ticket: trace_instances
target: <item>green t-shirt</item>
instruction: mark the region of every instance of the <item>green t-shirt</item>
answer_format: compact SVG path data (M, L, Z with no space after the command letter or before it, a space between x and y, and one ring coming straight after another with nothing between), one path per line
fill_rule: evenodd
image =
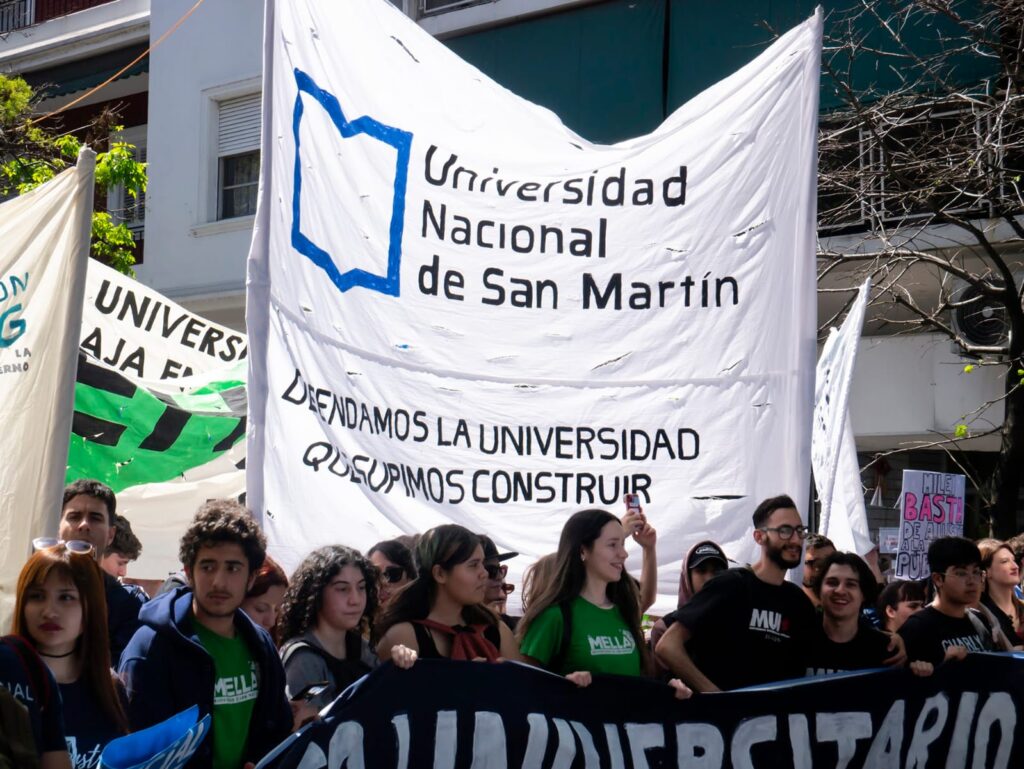
M630 629L617 607L601 608L578 596L570 604L572 635L562 669L554 672L563 674L580 671L635 676L641 675L641 657ZM534 620L521 644L520 652L547 666L561 648L563 631L563 618L560 606L550 606Z
M238 635L232 638L227 638L217 634L195 621L195 630L203 646L213 659L216 679L212 717L213 769L240 769L243 765L245 747L247 743L251 716L258 693L257 666L245 641Z

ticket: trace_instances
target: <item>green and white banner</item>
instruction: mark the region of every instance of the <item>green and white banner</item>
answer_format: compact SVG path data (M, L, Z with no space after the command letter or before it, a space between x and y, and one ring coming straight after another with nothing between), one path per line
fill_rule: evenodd
M188 311L157 292L91 259L81 334L74 417L68 457L67 481L89 476L108 484L118 495L118 511L129 519L145 550L132 571L133 577L157 579L178 568L177 552L180 535L198 506L208 498L243 495L245 487L244 470L246 415L246 336Z

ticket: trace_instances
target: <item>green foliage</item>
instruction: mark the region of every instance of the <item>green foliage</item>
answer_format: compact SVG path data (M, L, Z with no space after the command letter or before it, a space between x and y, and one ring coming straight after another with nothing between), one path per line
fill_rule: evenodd
M954 433L955 438L959 439L967 437L968 429L966 424L959 424L955 426Z
M136 261L132 252L133 238L131 231L122 223L114 224L110 214L105 212L93 212L91 236L91 255L122 273L134 277L134 271L132 267Z
M31 87L22 78L0 75L0 196L6 197L27 192L50 180L57 174L75 163L83 142L73 133L56 134L53 130L32 124L37 97ZM147 189L146 164L135 161L134 145L121 141L111 141L108 150L97 153L95 179L97 189L104 192L121 185L133 202ZM135 276L132 267L134 262L132 234L124 224L116 224L108 212L93 212L91 255L125 274ZM115 133L121 127L113 127Z
M146 164L136 161L134 153L135 146L125 142L117 141L111 143L110 151L97 154L95 177L97 186L108 189L121 184L133 199L137 199L140 194L145 192L147 183Z
M5 124L14 123L29 110L34 94L30 86L22 78L0 75L0 120Z

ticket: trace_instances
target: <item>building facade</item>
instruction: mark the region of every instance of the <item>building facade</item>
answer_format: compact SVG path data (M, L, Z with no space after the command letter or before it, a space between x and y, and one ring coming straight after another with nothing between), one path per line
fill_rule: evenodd
M141 258L137 278L209 318L236 328L244 328L245 264L252 228L258 182L263 4L258 0L163 0L0 0L0 71L23 74L33 85L47 88L43 109L51 110L67 104L125 66L152 44L151 54L63 116L67 127L106 105L122 107L126 138L139 146L149 163L149 187L144 207L122 212L139 232ZM486 74L521 95L555 111L570 128L591 141L612 142L651 131L681 103L754 57L771 35L758 22L781 32L812 14L816 0L699 2L674 0L403 0L394 5ZM937 333L899 336L870 323L862 340L850 410L862 460L910 441L928 442L949 431L979 404L998 400L1004 386L993 368L964 375L965 360ZM875 524L891 524L901 467L956 471L944 451L922 450L890 458L882 508L875 511ZM998 448L998 436L987 436L966 445L982 461ZM827 320L838 307L838 298L822 295L819 317ZM1002 407L997 401L984 416L994 425L1002 422ZM871 471L863 479L869 487L884 479ZM108 205L124 208L115 193Z

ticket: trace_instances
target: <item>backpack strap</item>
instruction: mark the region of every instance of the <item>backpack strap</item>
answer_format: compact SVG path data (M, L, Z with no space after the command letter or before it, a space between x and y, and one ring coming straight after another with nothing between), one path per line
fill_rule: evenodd
M21 636L12 634L3 637L3 641L16 653L28 678L32 690L39 699L41 707L44 711L49 711L53 693L51 689L45 665L29 642Z
M999 627L998 622L988 611L982 611L968 607L966 614L982 641L995 650L999 651L1008 650L1012 648Z
M549 662L548 669L553 672L561 674L568 654L572 636L572 622L571 601L562 601L558 605L562 618L562 633L558 649Z
M314 653L322 659L330 673L334 678L336 683L346 680L347 674L347 665L354 665L361 664L361 646L356 635L356 646L355 655L351 654L352 648L350 638L346 637L346 654L350 656L345 660L339 660L324 650L304 640L296 641L286 646L282 653L282 665L286 664L289 659L299 650L307 650ZM346 636L353 636L351 632Z

